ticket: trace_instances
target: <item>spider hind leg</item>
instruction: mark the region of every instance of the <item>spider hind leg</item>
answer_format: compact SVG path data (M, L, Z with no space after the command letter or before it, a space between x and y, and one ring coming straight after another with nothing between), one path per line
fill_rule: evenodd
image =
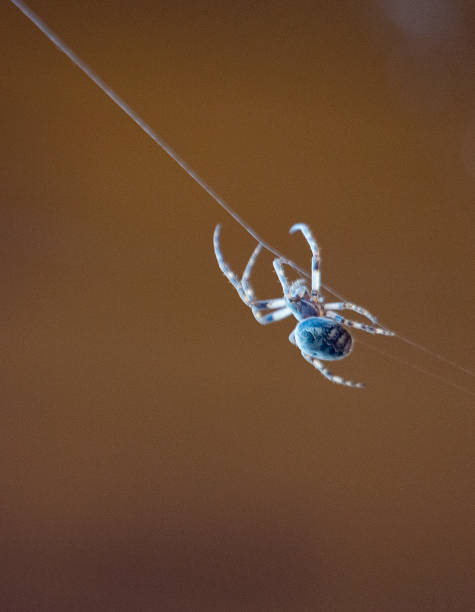
M377 317L364 308L358 305L352 303L346 302L335 302L333 303L326 303L325 305L326 309L336 311L347 310L351 310L369 319L372 323L377 324Z
M363 388L365 387L364 383L358 382L348 381L339 376L331 374L331 372L317 359L307 354L302 351L301 353L305 360L318 370L322 375L330 381L334 383L354 388Z
M325 313L327 317L332 319L338 323L345 326L367 332L367 333L380 335L393 336L395 335L395 333L387 329L377 326L373 326L361 323L353 320L347 319L331 311L328 311Z

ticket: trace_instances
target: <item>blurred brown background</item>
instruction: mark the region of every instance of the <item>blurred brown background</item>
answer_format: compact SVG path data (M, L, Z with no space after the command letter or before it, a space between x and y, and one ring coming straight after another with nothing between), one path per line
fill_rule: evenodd
M467 611L473 608L473 396L374 352L381 349L475 391L473 379L396 340L357 335L354 353L331 370L369 385L363 392L328 384L288 343L291 321L260 328L216 267L211 241L214 224L223 222L222 247L233 268L240 271L255 243L7 1L0 7L2 112L0 260L2 284L0 452L1 511L1 610L13 611L303 612L308 611ZM31 6L257 230L304 266L310 257L301 237L287 235L296 220L310 223L323 249L323 280L345 296L368 307L392 328L473 370L474 292L473 288L475 165L475 10L472 2L388 0L359 2L213 2L32 0ZM256 268L255 285L261 298L280 293L268 254Z

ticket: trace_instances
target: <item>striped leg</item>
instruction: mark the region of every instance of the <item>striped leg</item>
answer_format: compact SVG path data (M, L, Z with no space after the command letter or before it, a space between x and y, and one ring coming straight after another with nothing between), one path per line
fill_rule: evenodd
M244 270L241 280L241 285L247 297L252 303L253 307L259 309L257 310L268 309L273 310L278 308L282 308L286 306L285 298L277 298L265 300L257 300L255 294L254 290L250 282L250 278L253 266L263 246L259 243L254 250Z
M259 242L251 255L245 268L241 280L241 284L247 296L251 301L255 301L255 296L254 291L250 283L250 278L253 267L262 248L262 246Z
M284 260L280 258L273 259L273 265L278 278L283 290L284 295L285 299L289 297L289 286L283 267Z
M347 319L333 312L329 311L324 314L328 317L332 319L338 323L352 328L364 331L371 334L376 334L390 336L395 336L394 332L380 327L375 327L368 325L355 321Z
M312 252L312 284L311 295L315 296L319 295L321 278L320 277L320 254L318 245L310 229L306 224L300 223L296 223L290 228L289 232L292 233L299 230L302 232L310 247Z
M241 299L251 310L254 316L259 323L263 325L278 321L292 314L290 310L287 306L284 298L279 298L268 300L255 300L254 291L249 281L252 269L260 250L260 245L255 248L245 269L241 281L239 279L224 260L219 243L220 225L215 228L213 240L215 254L219 267L228 280L233 286ZM266 309L273 310L271 313L265 314L261 311Z
M350 310L354 311L363 316L364 316L374 323L377 323L377 318L368 311L362 307L352 303L346 302L336 302L334 303L325 303L325 308L329 310L339 311L342 310Z
M266 309L275 310L273 309L281 308L286 306L286 302L285 298L274 298L276 299L262 300L257 300L253 302L253 306L259 310Z
M264 315L259 311L253 307L252 310L254 316L259 323L263 325L279 321L293 314L287 306L286 307L276 310Z
M248 306L250 306L249 300L245 292L239 279L224 260L220 247L219 238L221 226L217 225L214 231L213 240L214 250L218 265L220 269L235 289L243 302Z
M355 388L364 388L365 385L362 383L344 380L342 377L331 374L323 365L319 360L303 352L302 351L302 355L306 361L312 365L326 378L330 381L334 383Z

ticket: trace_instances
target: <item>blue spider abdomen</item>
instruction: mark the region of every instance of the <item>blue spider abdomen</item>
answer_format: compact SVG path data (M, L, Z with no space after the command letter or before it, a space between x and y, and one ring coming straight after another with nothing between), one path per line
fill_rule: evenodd
M341 325L330 319L322 317L312 317L303 320L298 323L294 332L296 343L300 350L309 355L318 359L327 360L336 360L344 358L350 352L352 345L352 338L349 332Z

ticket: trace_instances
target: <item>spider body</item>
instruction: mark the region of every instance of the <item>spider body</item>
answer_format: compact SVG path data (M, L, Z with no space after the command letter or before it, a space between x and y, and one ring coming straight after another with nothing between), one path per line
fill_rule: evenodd
M237 292L243 302L248 306L259 323L265 325L278 321L292 315L299 321L289 337L289 341L298 347L304 359L317 369L323 376L332 382L352 387L361 388L363 384L345 380L339 376L331 374L319 360L335 361L346 357L351 351L353 341L347 327L364 331L368 333L391 336L395 333L376 325L377 319L363 307L347 302L326 302L320 291L320 251L309 227L301 222L291 226L290 233L301 231L312 251L311 268L311 289L302 277L289 284L284 271L285 260L281 258L274 259L273 265L283 292L283 296L267 300L258 300L250 283L251 272L262 246L258 244L252 253L240 280L223 259L219 242L220 225L215 228L214 237L214 249L218 264L221 270ZM369 319L373 325L347 319L335 311L351 310Z
M313 358L325 360L338 360L347 356L352 348L352 338L349 332L341 325L328 318L322 317L310 317L304 319L298 323L294 331L295 343L300 350Z

